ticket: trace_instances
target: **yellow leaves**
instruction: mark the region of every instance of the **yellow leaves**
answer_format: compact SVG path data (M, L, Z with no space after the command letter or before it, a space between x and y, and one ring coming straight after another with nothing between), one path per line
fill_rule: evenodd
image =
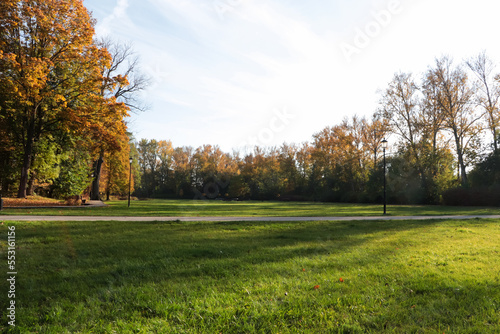
M110 82L104 82L103 69L111 64L113 58L106 49L101 49L93 43L94 23L82 0L46 0L42 1L22 0L0 0L0 24L2 28L0 35L0 82L4 94L13 110L9 115L17 128L8 130L26 134L25 124L30 121L38 122L40 131L52 130L86 138L88 142L115 150L120 149L120 138L124 136L126 131L124 117L128 116L129 108L114 97L108 98L102 92L103 85L129 86L128 77L121 75L111 78ZM39 137L42 133L32 134Z
M42 89L47 85L48 77L50 69L53 65L51 61L46 58L25 57L23 60L23 64L21 69L24 75L24 80L23 85L32 89Z
M54 100L59 106L64 108L67 107L66 99L63 95L59 94L57 94L54 98Z
M129 82L126 76L118 75L113 79L121 86L125 86L129 85Z
M7 67L10 62L10 64L19 66L19 64L17 61L17 55L13 53L5 53L2 51L1 50L0 56L0 60L1 60L6 63Z

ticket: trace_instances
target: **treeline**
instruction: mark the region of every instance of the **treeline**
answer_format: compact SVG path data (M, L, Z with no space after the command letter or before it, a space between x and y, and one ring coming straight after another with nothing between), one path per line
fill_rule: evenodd
M223 153L218 146L205 145L196 149L189 147L173 147L170 141L142 140L135 144L142 177L135 194L141 197L160 197L210 199L303 200L353 202L380 202L382 198L383 179L382 140L387 137L392 148L386 153L388 200L393 203L408 204L428 204L495 205L499 203L500 167L498 125L499 118L500 78L494 71L494 64L483 54L456 66L450 57L441 57L418 78L410 73L397 73L380 96L379 106L370 119L354 116L334 126L330 126L313 135L311 142L300 144L284 144L280 147L264 148L256 146L251 154Z
M198 148L174 147L167 141L143 140L131 144L125 118L131 110L145 110L136 95L147 86L148 80L139 74L138 61L129 45L94 39L94 21L81 0L52 0L36 1L2 0L0 4L0 176L1 194L23 198L34 193L59 198L89 194L93 199L128 194L130 171L133 171L132 188L138 197L306 200L357 202L380 202L382 197L383 174L381 142L386 137L391 145L387 155L387 179L389 202L397 203L500 204L499 104L500 98L500 78L493 62L483 53L458 65L449 57L440 57L422 74L397 73L380 96L379 106L370 118L352 117L314 134L310 142L299 144L284 144L279 147L256 147L248 154L222 152L219 147L207 145Z
M34 1L2 0L0 4L0 179L2 194L22 198L35 193L61 198L89 193L94 188L93 195L99 197L99 188L106 186L109 192L125 192L128 187L130 145L125 119L131 109L140 109L134 94L144 88L146 80L136 72L137 61L129 46L93 38L95 22L81 0L54 0Z

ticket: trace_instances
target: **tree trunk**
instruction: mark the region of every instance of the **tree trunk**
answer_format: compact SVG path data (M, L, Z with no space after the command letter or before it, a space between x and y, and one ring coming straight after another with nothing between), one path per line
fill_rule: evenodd
M11 160L11 153L9 152L2 152L4 153L0 155L0 194L4 194L5 195L9 193L11 182L7 175L8 175L9 168L12 163Z
M27 194L27 187L29 179L30 170L33 153L34 139L34 126L30 125L28 129L26 142L24 146L24 154L19 187L18 192L18 198L26 198Z
M461 183L462 186L466 186L468 182L468 180L466 172L466 168L463 157L463 152L460 140L457 133L455 133L456 148L457 152L458 164L459 172L459 176Z
M112 172L111 165L108 174L108 175L106 187L106 200L109 201L110 199L111 180L112 174Z
M101 168L104 161L103 157L104 155L104 151L101 151L99 158L94 162L94 179L92 184L91 195L91 200L100 200L100 186Z
M497 154L498 152L497 131L496 127L494 125L492 130L493 134L494 139L493 137L494 153Z
M34 192L34 182L36 178L36 172L32 171L30 176L28 184L27 192L27 196L33 196Z
M17 197L20 198L26 198L27 194L27 186L29 175L29 168L25 166L29 165L29 157L25 157L24 159L23 166L21 172L21 177ZM25 152L25 156L27 155Z
M461 174L460 177L461 182L462 186L466 186L468 183L468 178L466 172L466 167L463 160L463 154L460 154L459 157L459 166Z

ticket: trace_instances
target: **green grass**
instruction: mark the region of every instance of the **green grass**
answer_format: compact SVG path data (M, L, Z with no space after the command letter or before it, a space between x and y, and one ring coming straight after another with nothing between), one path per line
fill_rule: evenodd
M463 221L396 221L245 223L206 223L56 222L8 223L16 225L17 255L17 327L11 329L13 333L469 333L500 333L500 247L500 220L477 220ZM0 225L1 267L6 274L7 225ZM7 281L0 281L0 309L6 310ZM0 330L7 331L5 313L3 312Z
M86 207L76 208L34 209L6 209L0 213L14 215L19 214L42 215L86 215L109 216L230 216L236 217L241 216L285 216L289 217L294 216L304 217L309 216L315 217L322 216L377 216L382 215L382 206L370 204L350 204L307 202L261 202L257 201L229 202L201 200L146 200L142 201L133 201L130 208L127 207L127 201L115 201L107 202L110 206L101 208L90 208ZM492 214L500 214L500 208L431 206L395 206L389 205L387 214L395 216L419 215Z

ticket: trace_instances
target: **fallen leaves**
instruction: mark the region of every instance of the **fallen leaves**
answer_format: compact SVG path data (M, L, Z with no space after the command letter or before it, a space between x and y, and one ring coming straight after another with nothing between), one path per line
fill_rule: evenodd
M4 207L32 207L55 206L64 206L66 203L57 200L46 198L35 196L30 196L27 198L20 198L22 199L14 198L4 198Z

